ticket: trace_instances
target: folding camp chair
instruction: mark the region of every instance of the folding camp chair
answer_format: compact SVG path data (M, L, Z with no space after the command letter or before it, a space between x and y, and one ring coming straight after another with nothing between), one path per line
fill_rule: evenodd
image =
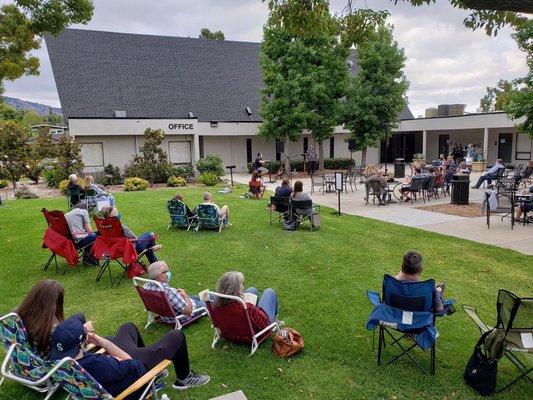
M94 214L94 213L98 212L98 196L95 189L91 188L85 190L85 200L87 205L87 209L90 215Z
M311 230L318 229L320 226L321 221L320 218L320 206L313 204L312 200L294 200L292 197L290 200L290 217L288 218L295 220L299 224L304 224L308 226Z
M19 382L28 387L40 393L46 393L45 400L50 399L60 386L50 379L42 379L46 374L49 365L38 356L28 357L27 353L31 352L31 346L28 340L26 330L19 316L15 313L10 313L0 317L0 346L7 354L13 346L17 345L17 352L13 351L5 357L1 367L2 377L0 380L0 386L5 378ZM20 381L11 377L15 377L24 380Z
M132 279L134 286L142 301L148 314L148 320L145 329L155 321L166 323L162 318L166 318L174 320L174 328L179 330L189 325L208 314L206 307L201 307L193 310L190 316L176 314L161 283L153 280L136 277ZM156 286L158 290L146 289L142 286L148 283Z
M63 270L63 274L65 274L69 266L73 266L77 265L79 257L90 258L96 265L99 262L93 257L89 251L91 244L81 247L78 246L74 241L63 212L59 210L55 210L49 211L44 208L41 210L48 224L48 229L54 232L45 232L45 239L43 242L43 248L48 248L52 253L45 265L43 270L47 270L53 260L58 274L59 270L56 256L59 255L63 257L67 260L67 267ZM50 235L51 242L48 246L44 243L47 241L47 235ZM59 242L64 241L63 245ZM68 245L71 243L72 247Z
M501 214L501 222L505 218L510 218L511 222L511 229L514 229L515 201L515 195L514 191L508 192L499 192L491 190L485 190L485 198L482 206L485 208L487 227L490 230L490 219L492 214ZM497 203L497 207L491 207L491 196L495 197Z
M68 210L70 210L78 203L83 199L84 192L82 192L78 186L74 186L70 187L67 187L67 202Z
M398 345L400 352L388 361L386 366L406 355L421 371L426 372L419 362L410 354L411 350L417 347L425 351L430 349L430 374L435 375L435 344L438 334L435 324L435 317L446 315L453 304L453 300L444 301L444 311L436 313L434 309L434 303L436 294L435 281L431 279L419 282L413 282L399 281L387 274L383 278L382 291L382 300L377 292L367 291L367 296L375 307L371 314L367 323L367 329L373 330L379 325L377 363L381 366L382 353L386 343L386 334L391 340L391 345ZM395 330L399 335L393 334ZM406 343L405 340L412 340Z
M171 198L167 203L167 209L169 213L170 218L170 222L167 229L170 229L170 227L177 228L187 228L187 232L194 224L196 219L196 215L192 216L188 216L187 212L187 208L185 204L180 200L176 198Z
M381 196L382 196L381 192L382 188L381 187L380 182L376 181L365 182L365 188L366 192L365 199L365 205L367 206L369 202L370 197L372 196L372 201L374 205L377 198L378 202L378 206L380 206L382 202L381 201Z
M214 329L214 338L211 346L213 349L220 338L224 338L228 335L234 335L249 339L251 343L251 352L249 356L253 355L261 343L263 343L272 333L278 329L277 322L272 323L259 332L255 333L253 329L246 302L240 297L222 294L206 290L202 292L201 297L205 300ZM216 307L213 303L216 297L223 298L240 303L242 307L238 308Z
M206 203L197 205L197 225L194 231L197 231L202 228L209 229L217 229L219 233L226 223L226 217L220 217L217 212L217 210L213 204L204 204Z
M523 354L532 356L533 352L533 298L521 298L506 290L500 289L498 293L498 297L496 305L497 316L496 327L491 327L484 323L479 316L476 309L463 304L463 308L467 314L474 322L479 329L480 335L492 330L492 332L487 338L485 345L486 348L490 337L493 336L492 344L493 352L497 358L505 357L518 369L519 375L508 383L495 391L499 393L507 389L523 379L533 383L530 375L533 371L533 367L528 367L517 355Z
M162 388L156 381L172 361L166 360L161 362L136 381L115 398L110 394L87 372L72 358L66 357L56 363L46 363L42 369L47 373L36 381L26 378L20 377L12 373L8 368L7 359L19 360L23 364L37 364L42 360L30 350L16 342L9 348L6 358L2 364L1 371L2 375L10 379L26 385L41 385L50 381L54 382L69 394L67 399L71 399L82 400L86 399L117 400L122 400L131 395L140 400L146 399L151 395L154 400L158 399L157 391ZM136 393L140 393L137 397Z
M111 283L113 286L113 277L111 271L110 263L113 259L124 270L117 285L118 286L128 270L129 266L135 263L139 263L143 269L146 269L144 265L140 260L150 248L146 249L137 255L134 244L135 240L130 239L126 237L119 219L115 217L110 217L105 219L94 216L94 219L99 235L93 245L93 253L95 257L99 259L104 258L104 260L96 279L98 283L107 269L108 271Z
M286 197L270 196L269 219L269 223L272 224L272 223L288 219L289 217L290 198Z

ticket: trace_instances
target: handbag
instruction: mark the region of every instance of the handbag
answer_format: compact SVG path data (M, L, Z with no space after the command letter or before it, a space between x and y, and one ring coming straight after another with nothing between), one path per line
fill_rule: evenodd
M286 327L279 330L276 334L273 339L273 351L277 356L282 358L286 358L300 351L304 346L304 341L302 335L294 329Z
M498 359L489 359L482 348L486 339L491 330L483 334L474 348L474 352L473 353L468 361L464 374L464 378L469 386L471 386L480 396L491 396L495 393L496 387L497 373Z

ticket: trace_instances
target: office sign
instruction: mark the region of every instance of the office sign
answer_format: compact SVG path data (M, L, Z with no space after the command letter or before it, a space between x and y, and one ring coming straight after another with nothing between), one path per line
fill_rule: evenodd
M190 123L170 123L167 127L171 130L193 130L194 128L194 124Z

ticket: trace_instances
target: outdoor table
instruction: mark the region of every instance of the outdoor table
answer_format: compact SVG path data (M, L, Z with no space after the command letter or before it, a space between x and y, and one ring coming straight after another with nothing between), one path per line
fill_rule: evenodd
M393 181L388 184L387 195L388 193L388 198L387 203L390 204L400 202L401 200L400 196L397 193L397 188L402 186L400 185L404 184L400 181ZM395 197L397 201L391 199L393 195Z

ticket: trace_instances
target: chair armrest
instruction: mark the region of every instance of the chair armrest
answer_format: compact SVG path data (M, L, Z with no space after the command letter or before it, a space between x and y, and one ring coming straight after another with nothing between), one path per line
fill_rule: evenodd
M136 381L121 393L115 397L115 400L122 400L133 393L140 389L144 386L149 383L157 377L157 375L167 368L171 361L165 359Z
M376 306L381 303L381 300L380 295L378 292L367 290L366 293L367 297L371 303L375 306Z
M181 314L176 317L180 320L183 319L186 319L197 316L198 315L203 315L208 313L207 308L205 307L201 307L193 310L192 311L190 315L187 315Z
M490 327L483 322L477 313L477 310L471 306L463 305L462 307L467 314L474 322L482 333L484 333L491 329L491 327Z
M278 328L278 326L277 322L274 322L259 332L254 335L255 338L259 338L260 337L264 334L270 331L274 330L274 328Z

